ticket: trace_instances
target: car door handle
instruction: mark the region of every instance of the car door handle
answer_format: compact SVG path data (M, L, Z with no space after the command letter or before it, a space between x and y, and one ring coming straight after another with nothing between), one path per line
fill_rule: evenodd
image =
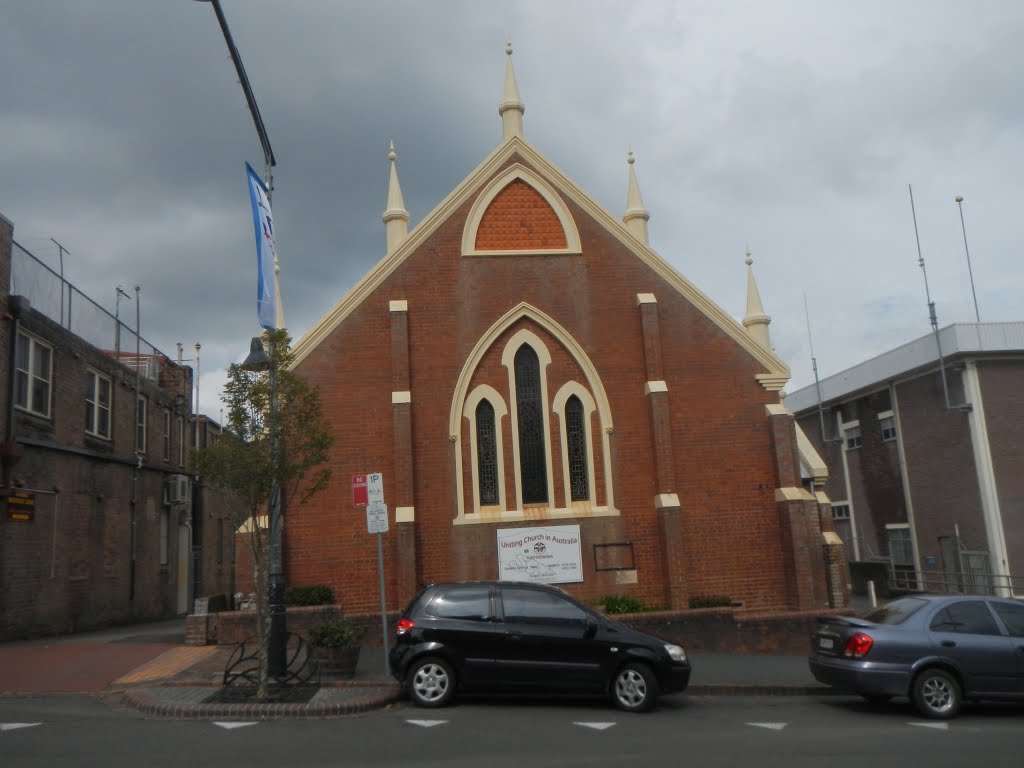
M954 641L950 640L946 640L941 642L942 647L956 647L957 645L958 644Z

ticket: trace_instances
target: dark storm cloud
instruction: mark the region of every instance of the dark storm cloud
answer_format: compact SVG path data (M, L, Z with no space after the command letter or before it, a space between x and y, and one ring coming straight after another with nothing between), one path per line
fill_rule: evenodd
M905 185L914 182L923 242L943 323L972 319L954 195L963 193L984 320L1017 320L1015 238L1022 105L1019 98L1024 10L1005 3L869 3L834 8L811 2L560 2L362 2L222 0L277 156L274 201L286 321L295 337L310 328L383 254L389 141L394 139L405 203L414 227L498 144L505 41L511 36L525 113L525 137L618 218L625 207L626 149L633 147L654 248L735 318L744 314L744 250L748 242L777 351L794 369L794 385L808 383L809 362L802 294L808 294L819 364L826 375L928 330ZM70 251L64 265L71 281L109 307L117 284L142 286L142 334L167 352L202 342L203 408L217 416L216 388L225 366L244 353L256 326L254 246L243 163L263 172L262 151L210 3L36 0L7 5L0 29L0 67L7 74L0 120L0 211L15 223L15 239L55 267L54 237Z

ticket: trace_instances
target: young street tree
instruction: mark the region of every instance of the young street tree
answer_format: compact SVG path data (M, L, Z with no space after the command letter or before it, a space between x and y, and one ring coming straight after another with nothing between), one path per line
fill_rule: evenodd
M289 504L300 505L327 486L332 470L325 465L334 438L322 413L319 391L290 370L292 355L288 333L284 329L265 332L265 349L269 359L266 371L255 373L239 364L231 365L221 398L228 410L224 436L217 442L194 453L194 469L206 483L233 493L238 501L235 528L246 530L253 562L259 665L258 699L266 699L269 693L272 609L279 609L283 623L283 583L272 585L269 578L274 556L272 548L275 541L280 545L282 532L269 529L275 523L283 525L286 498ZM279 491L280 515L268 514L268 505L273 506L275 491ZM271 600L270 589L279 591ZM283 646L279 657L285 659Z

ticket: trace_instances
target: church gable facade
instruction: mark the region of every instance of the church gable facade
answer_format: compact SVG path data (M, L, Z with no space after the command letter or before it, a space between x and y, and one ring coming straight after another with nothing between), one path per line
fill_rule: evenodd
M383 538L387 607L398 610L425 583L495 578L502 577L501 541L514 533L571 537L579 548L566 577L542 569L523 572L527 577L556 582L585 600L626 593L649 605L684 610L695 597L726 597L751 609L807 609L829 606L828 561L819 506L801 485L793 418L778 402L789 371L773 354L661 259L646 244L646 217L630 166L630 198L625 225L610 216L521 138L521 105L507 74L504 110L505 141L410 233L393 162L386 221L389 254L296 345L296 370L319 388L335 434L333 487L286 515L286 577L289 584L329 583L346 612L369 612L379 607L376 544L348 487L353 475L382 472L390 528Z

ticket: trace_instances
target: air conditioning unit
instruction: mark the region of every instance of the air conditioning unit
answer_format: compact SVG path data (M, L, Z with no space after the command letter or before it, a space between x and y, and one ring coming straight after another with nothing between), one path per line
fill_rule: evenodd
M164 502L168 505L174 505L183 504L187 501L189 488L189 478L185 475L176 474L169 477L166 482L164 489Z

